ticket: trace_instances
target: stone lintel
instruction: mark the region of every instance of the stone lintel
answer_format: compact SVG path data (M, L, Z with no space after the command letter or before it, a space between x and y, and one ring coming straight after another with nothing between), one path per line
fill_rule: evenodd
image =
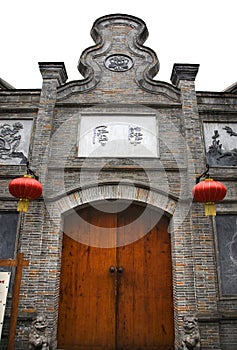
M195 81L195 79L199 69L199 64L183 64L175 63L173 66L172 74L171 75L171 80L172 84L178 87L180 81L182 80L191 81Z
M65 83L68 78L64 62L39 62L39 67L43 80L48 79L57 79L58 83L59 86Z

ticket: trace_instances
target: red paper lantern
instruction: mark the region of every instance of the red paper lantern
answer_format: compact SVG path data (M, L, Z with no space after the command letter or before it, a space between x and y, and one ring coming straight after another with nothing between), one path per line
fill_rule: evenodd
M225 196L227 191L226 187L220 182L214 180L210 178L208 178L203 181L200 182L194 186L192 191L194 199L198 202L205 203L205 215L207 216L211 215L215 216L216 214L216 208L215 203L216 203L224 199Z
M9 184L9 191L14 197L19 198L18 207L17 206L17 211L25 212L28 210L29 200L33 200L38 198L41 196L42 192L42 184L32 176L30 175L24 175L24 177L17 178L12 180Z

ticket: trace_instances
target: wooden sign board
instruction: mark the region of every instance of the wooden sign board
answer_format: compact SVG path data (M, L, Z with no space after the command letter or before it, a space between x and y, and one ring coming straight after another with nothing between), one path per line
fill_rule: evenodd
M10 272L0 272L0 340L1 338L2 330L4 318L6 303L9 285L10 279Z

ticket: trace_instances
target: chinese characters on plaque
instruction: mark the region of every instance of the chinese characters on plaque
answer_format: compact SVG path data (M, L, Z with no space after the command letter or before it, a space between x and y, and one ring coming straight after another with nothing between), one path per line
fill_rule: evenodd
M104 115L94 116L88 115L86 116L82 116L80 121L78 150L78 156L85 157L158 157L157 132L156 117L151 115L133 116L110 116Z
M129 142L135 146L141 143L143 138L142 128L138 126L134 127L135 126L129 126L129 131L128 138Z
M104 146L109 139L109 135L105 135L108 134L109 134L108 126L104 125L96 126L93 132L93 144L95 144L97 139L97 142ZM142 128L137 126L130 126L129 124L128 129L128 138L129 142L135 146L138 144L140 144L143 137Z
M102 125L94 128L93 135L93 144L96 144L96 141L102 145L103 147L109 139L108 138L107 134L109 133L108 128L106 125Z

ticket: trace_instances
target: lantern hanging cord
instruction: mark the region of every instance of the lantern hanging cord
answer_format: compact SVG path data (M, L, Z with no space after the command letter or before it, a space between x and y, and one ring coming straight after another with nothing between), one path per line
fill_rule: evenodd
M27 170L27 175L33 176L34 179L38 181L39 179L39 178L35 173L34 171L29 168L29 162L28 160L26 164Z
M206 171L201 174L200 176L196 177L196 183L197 185L200 181L202 177L207 178L209 178L209 164L206 164Z

